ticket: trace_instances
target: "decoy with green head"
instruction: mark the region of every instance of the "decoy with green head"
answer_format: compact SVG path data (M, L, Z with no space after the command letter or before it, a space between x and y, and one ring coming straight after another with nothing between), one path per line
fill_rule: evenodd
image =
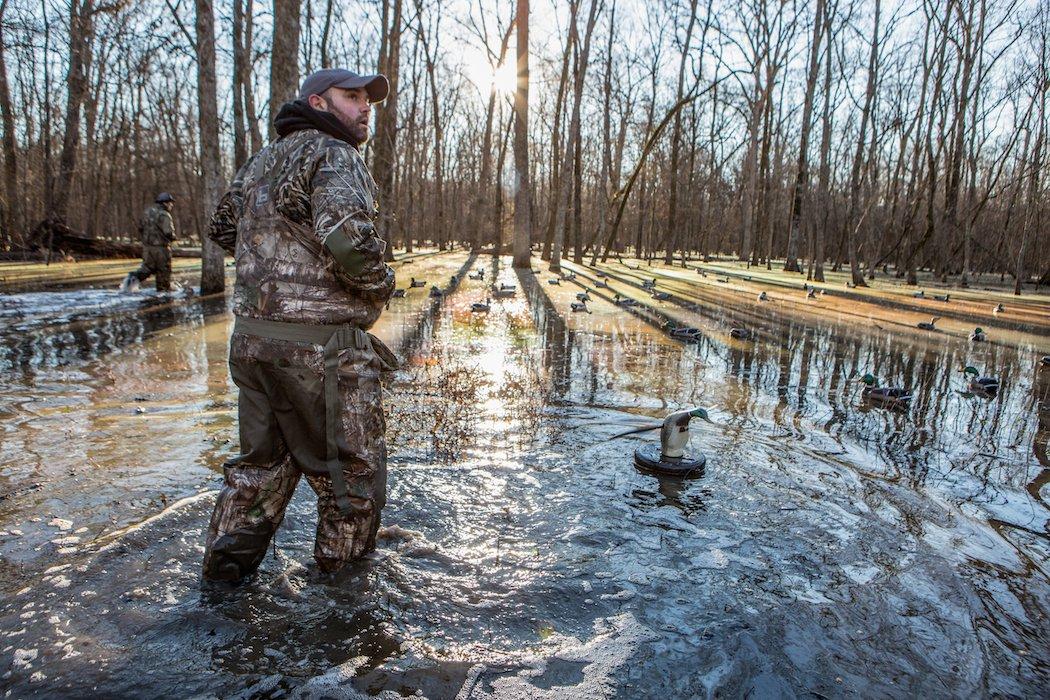
M471 305L471 311L479 313L486 313L490 311L490 307L491 299L487 297L484 303L476 302Z
M994 378L980 376L979 370L972 366L966 366L962 371L967 380L970 391L981 396L994 396L1000 388L1000 384L998 380Z
M667 416L661 424L656 424L630 430L614 436L609 439L614 439L657 429L661 429L661 456L666 459L678 459L682 457L689 440L689 425L692 418L698 418L714 425L706 409L698 407L674 412Z
M969 340L972 342L983 342L987 340L986 334L982 328L976 327L969 335Z
M861 382L865 384L862 394L862 398L870 402L891 408L904 408L908 406L913 397L906 389L895 387L880 387L874 375L867 373L860 378Z

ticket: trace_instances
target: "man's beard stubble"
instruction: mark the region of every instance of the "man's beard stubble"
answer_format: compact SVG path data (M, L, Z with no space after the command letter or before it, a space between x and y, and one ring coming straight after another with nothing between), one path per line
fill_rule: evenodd
M369 130L367 120L363 122L353 119L344 112L338 109L335 105L329 104L328 109L347 129L357 142L356 145L361 146L368 140Z

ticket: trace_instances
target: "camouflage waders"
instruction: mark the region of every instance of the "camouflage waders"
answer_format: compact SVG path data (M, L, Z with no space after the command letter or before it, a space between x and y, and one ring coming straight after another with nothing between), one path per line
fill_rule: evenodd
M376 187L356 147L312 128L284 135L253 156L239 171L213 217L209 236L236 257L235 326L230 348L230 372L240 391L239 408L240 456L224 465L225 479L209 527L203 571L205 579L238 580L257 570L302 475L318 497L318 519L314 555L322 571L332 571L373 550L385 498L386 476L385 424L381 401L380 370L395 367L397 358L367 331L377 319L394 288L394 272L383 262L384 244L374 231Z
M176 238L173 219L170 213L165 207L158 203L150 206L144 214L141 225L142 234L141 238L143 250L141 267L129 274L129 278L137 278L140 283L155 275L156 291L171 291L171 282L172 258L170 245Z

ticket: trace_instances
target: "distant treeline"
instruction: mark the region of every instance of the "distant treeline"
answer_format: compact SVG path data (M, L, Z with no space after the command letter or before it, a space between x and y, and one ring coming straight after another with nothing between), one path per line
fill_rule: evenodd
M978 272L1050 281L1050 201L1047 190L1050 3L1038 0L814 0L810 2L682 0L546 0L473 0L452 10L437 0L144 0L0 0L0 107L3 171L0 249L25 247L43 220L56 220L99 238L131 239L142 210L159 190L178 197L177 217L187 239L199 239L220 182L273 135L268 120L308 71L335 65L390 75L395 96L376 109L375 135L367 154L382 193L382 232L400 248L423 244L510 247L517 189L524 188L529 214L518 225L555 268L565 254L580 260L618 250L669 260L728 253L761 265L775 258L820 280L825 266L852 268L855 284L885 269L912 279L920 268L966 283ZM529 89L528 145L514 154L513 84L498 67L515 64L515 13L531 8L529 74L517 83ZM208 90L217 94L217 114L199 108ZM221 155L209 156L213 121ZM527 157L527 178L514 170ZM216 88L207 80L209 54Z

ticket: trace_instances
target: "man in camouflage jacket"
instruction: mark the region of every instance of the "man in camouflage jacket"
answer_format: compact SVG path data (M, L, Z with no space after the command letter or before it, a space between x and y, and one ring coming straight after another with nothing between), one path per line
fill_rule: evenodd
M162 192L157 196L154 204L147 208L140 223L143 262L138 269L128 274L121 286L125 290L134 279L141 283L154 274L157 291L171 291L171 245L176 238L174 222L171 212L174 199L168 192Z
M209 236L236 257L235 326L230 348L231 375L239 388L240 455L224 465L225 484L218 497L207 536L203 575L206 579L237 581L257 570L302 474L318 496L318 516L314 556L321 571L330 572L373 550L386 488L385 422L381 402L380 370L394 367L396 360L383 344L365 331L374 324L394 289L394 272L384 262L384 245L372 225L377 216L376 186L357 148L367 139L370 105L387 97L387 78L329 69L313 74L305 80L298 100L283 106L274 122L280 137L257 153L240 169L212 219Z

